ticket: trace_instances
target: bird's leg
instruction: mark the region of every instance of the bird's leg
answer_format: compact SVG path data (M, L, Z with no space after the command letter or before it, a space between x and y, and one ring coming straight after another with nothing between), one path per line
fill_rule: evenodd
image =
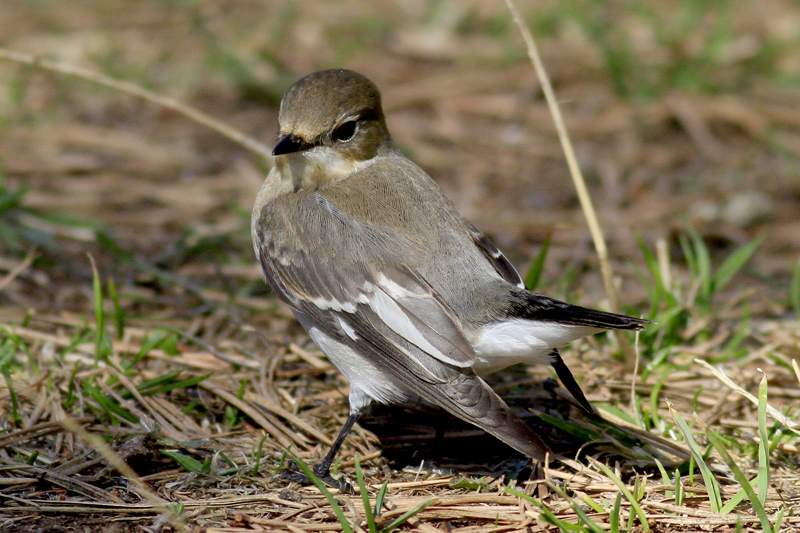
M449 419L449 413L444 409L440 407L436 418L436 422L434 440L433 444L432 455L440 458L444 450L445 427Z
M330 469L336 456L346 437L361 414L357 412L351 413L339 433L330 450L324 458L321 463L313 467L314 474L322 481L328 485L338 489L342 492L354 493L351 485L345 481L337 480L330 475ZM294 472L283 472L280 476L289 480L304 484L311 484L311 481L303 474L299 470L296 464L292 461L289 466Z
M331 478L330 473L330 469L337 454L346 437L361 414L356 412L350 414L347 420L339 433L330 450L321 463L314 467L314 472L320 479L327 478Z
M558 377L564 386L572 395L585 412L592 415L595 411L584 395L582 390L576 381L574 377L556 349L550 354L553 359L551 365L555 370Z

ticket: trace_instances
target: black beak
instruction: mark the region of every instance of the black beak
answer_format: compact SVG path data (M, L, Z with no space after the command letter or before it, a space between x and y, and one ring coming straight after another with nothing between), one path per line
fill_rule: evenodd
M275 147L272 153L273 156L277 156L292 153L303 151L312 148L314 145L303 140L291 134L289 134L281 138Z

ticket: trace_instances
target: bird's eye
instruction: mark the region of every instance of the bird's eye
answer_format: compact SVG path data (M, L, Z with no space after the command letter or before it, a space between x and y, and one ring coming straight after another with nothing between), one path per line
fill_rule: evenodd
M357 122L353 119L342 124L333 131L333 137L336 141L341 142L346 142L351 140L354 136L356 132L357 126Z

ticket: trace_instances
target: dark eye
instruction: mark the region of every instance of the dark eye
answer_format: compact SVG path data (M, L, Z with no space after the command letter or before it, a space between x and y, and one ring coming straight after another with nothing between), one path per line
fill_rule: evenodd
M341 142L345 142L349 141L354 137L357 127L357 123L354 119L346 122L342 124L333 131L333 137L336 141Z

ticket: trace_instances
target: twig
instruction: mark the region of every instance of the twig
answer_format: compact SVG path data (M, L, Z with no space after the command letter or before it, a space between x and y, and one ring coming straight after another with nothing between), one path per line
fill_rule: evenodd
M716 368L705 361L698 359L694 359L695 363L699 364L710 371L724 384L734 391L743 396L757 406L758 404L758 398L734 382L720 369ZM766 409L769 415L795 433L800 435L800 424L792 420L777 409L767 403Z
M162 514L177 531L187 533L188 529L181 517L168 507L167 503L149 489L141 479L122 458L118 455L99 437L88 432L72 418L67 417L59 422L67 430L77 435L95 449L98 453L136 488L137 493L150 503L158 512Z
M630 393L630 408L636 419L638 422L640 419L640 413L636 406L636 384L638 377L638 372L640 360L640 354L638 341L639 339L639 332L636 332L634 347L635 359L631 382Z
M0 292L4 289L20 274L31 265L36 257L36 249L32 248L28 253L23 261L4 277L0 282Z
M204 125L268 160L272 159L271 150L263 144L220 121L196 109L186 105L173 98L161 95L145 89L133 83L117 80L92 71L61 62L53 61L32 55L7 49L0 47L0 58L15 62L29 65L91 81L129 94L134 95L161 106L178 112L199 123Z
M619 313L619 300L616 288L614 284L614 275L610 263L605 239L583 177L556 98L548 76L540 57L532 35L523 21L512 0L505 0L508 8L525 41L529 57L537 74L558 134L578 197L588 225L597 254L604 285L609 302L609 307L612 312ZM613 331L617 338L628 367L632 367L632 353L624 335Z
M608 252L601 228L583 177L557 101L548 76L540 57L532 35L523 21L512 0L506 0L506 4L521 32L527 48L529 56L539 79L560 140L573 181L597 252L605 287L609 301L611 310L616 312L619 308L617 293L613 283L613 273L608 258Z

